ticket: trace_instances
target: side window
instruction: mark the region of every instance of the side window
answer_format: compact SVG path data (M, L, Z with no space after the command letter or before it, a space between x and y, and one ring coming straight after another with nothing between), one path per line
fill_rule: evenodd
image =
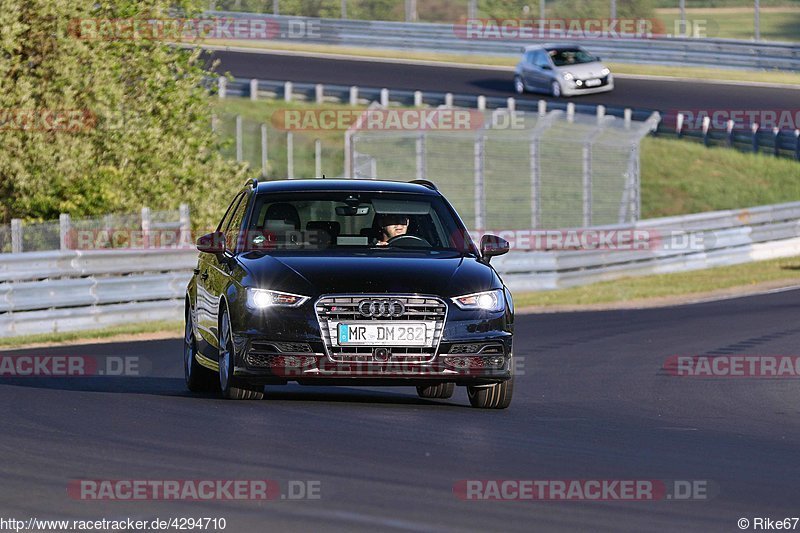
M547 57L547 54L543 51L538 51L536 54L535 62L536 60L536 65L541 68L547 66L549 66L549 61Z
M220 222L218 226L216 231L225 231L230 220L230 219L234 212L239 201L243 195L243 193L238 193L234 198Z
M532 50L525 53L525 57L524 61L528 64L533 65L535 64L535 55L536 55L535 51Z
M248 198L244 193L240 194L241 201L239 202L232 215L225 230L226 247L230 250L235 250L237 247L242 224L249 203Z

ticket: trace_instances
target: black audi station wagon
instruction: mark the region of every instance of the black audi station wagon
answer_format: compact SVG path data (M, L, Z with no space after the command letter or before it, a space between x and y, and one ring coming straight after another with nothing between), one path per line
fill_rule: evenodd
M467 387L468 397L474 408L508 408L513 392L513 306L511 294L490 263L490 257L508 252L508 242L486 234L477 247L454 209L431 182L420 180L409 182L345 179L309 179L262 182L251 180L234 198L215 231L198 239L199 259L186 293L184 366L187 387L196 393L220 390L225 399L263 399L264 386L296 382L303 385L414 386L422 398L450 398L456 385Z

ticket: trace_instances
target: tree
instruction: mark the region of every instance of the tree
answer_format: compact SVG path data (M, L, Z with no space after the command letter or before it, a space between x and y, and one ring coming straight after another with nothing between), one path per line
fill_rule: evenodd
M158 38L132 39L117 31L114 38L99 38L85 28L100 28L108 19L166 19L177 4L164 0L117 0L108 3L91 0L5 0L0 15L0 208L4 223L13 217L51 219L66 211L76 216L125 211L134 212L144 205L159 208L174 208L181 200L190 202L195 223L208 224L218 217L221 205L243 181L245 168L224 159L219 153L216 138L211 131L211 103L203 82L207 73L198 50L175 47ZM47 111L58 116L82 117L72 129L47 126ZM186 0L176 6L192 17L197 6Z

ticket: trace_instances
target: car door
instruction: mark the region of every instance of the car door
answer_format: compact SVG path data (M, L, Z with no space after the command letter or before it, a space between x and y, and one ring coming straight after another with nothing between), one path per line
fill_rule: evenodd
M553 77L553 69L550 60L546 51L542 50L537 50L534 58L536 77L536 88L541 91L549 92L550 88L550 84Z
M200 351L210 355L217 348L216 339L217 327L216 319L218 310L219 294L216 292L212 278L219 267L220 262L217 254L200 252L196 280L197 293L196 310L196 322L201 342ZM215 231L225 231L229 224L239 204L245 193L239 193L234 198Z
M234 209L224 229L225 239L225 251L221 254L215 255L209 262L209 275L207 280L209 292L213 294L216 302L213 323L210 329L214 330L215 340L218 339L218 326L221 309L219 304L230 282L235 270L236 256L239 246L239 238L243 221L248 208L250 195L245 191L239 194L240 200Z
M537 68L534 61L535 53L534 49L529 51L525 52L521 66L521 76L527 88L532 89L536 89L536 80L537 76L536 71Z

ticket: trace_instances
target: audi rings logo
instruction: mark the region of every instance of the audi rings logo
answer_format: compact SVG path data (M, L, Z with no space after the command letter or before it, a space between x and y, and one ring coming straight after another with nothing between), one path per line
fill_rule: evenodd
M400 300L394 299L367 299L361 301L358 306L359 313L366 317L373 317L377 318L381 317L388 318L392 317L395 318L402 316L405 311L405 305Z

